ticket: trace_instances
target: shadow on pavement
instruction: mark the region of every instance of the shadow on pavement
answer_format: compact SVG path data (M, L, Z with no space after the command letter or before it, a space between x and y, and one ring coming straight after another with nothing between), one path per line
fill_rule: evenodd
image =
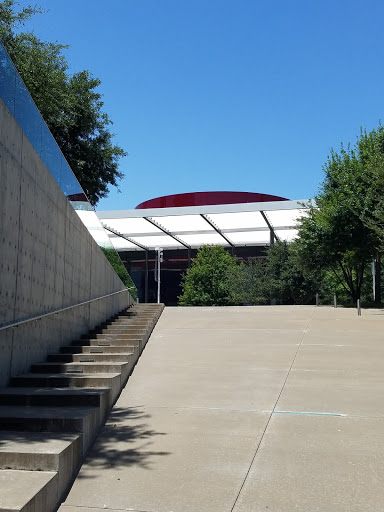
M123 468L132 465L136 465L142 468L150 469L158 457L163 456L170 455L171 452L153 450L151 447L154 443L154 438L158 436L163 436L167 433L156 431L150 428L147 422L151 416L145 412L143 408L139 407L134 407L130 408L114 408L111 413L106 424L100 433L93 447L87 457L85 464L91 471L84 471L79 473L78 478L93 478L92 469L119 468Z

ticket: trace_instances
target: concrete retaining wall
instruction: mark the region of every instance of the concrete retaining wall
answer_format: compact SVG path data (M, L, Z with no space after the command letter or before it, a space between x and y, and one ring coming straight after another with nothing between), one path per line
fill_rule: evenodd
M26 319L121 290L125 288L102 252L6 107L0 99L0 326ZM108 298L17 327L0 331L0 385L6 385L10 376L28 371L31 363L42 361L48 353L57 351L60 347L129 305L134 299L125 292Z

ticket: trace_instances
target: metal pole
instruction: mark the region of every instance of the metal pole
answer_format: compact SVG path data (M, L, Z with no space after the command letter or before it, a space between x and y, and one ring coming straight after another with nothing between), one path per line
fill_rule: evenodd
M357 299L357 306L358 316L361 316L361 312L360 299Z
M158 285L157 292L157 303L160 303L160 289L161 285L160 278L160 249L158 249L157 254L157 281Z
M271 228L270 231L270 246L274 245L275 240L274 233L274 232Z
M158 285L157 290L157 303L160 303L160 299L161 281L161 276L160 269L161 263L163 260L163 252L162 248L157 247L155 248L156 252L156 258L157 266L155 276Z
M375 303L376 295L376 275L375 260L372 260L372 270L373 288L373 299Z
M334 296L334 308L337 308L337 298L335 293Z
M319 306L319 295L320 294L316 293L316 306Z
M148 303L148 286L149 270L148 251L147 249L145 252L145 283L144 298L144 302L147 303Z

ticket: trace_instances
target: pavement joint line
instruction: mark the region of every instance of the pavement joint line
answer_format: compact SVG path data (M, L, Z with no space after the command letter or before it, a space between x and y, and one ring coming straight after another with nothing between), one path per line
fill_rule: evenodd
M296 359L299 351L303 343L304 338L308 331L316 310L314 308L311 313L306 326L304 330L299 344L295 353L291 364L289 368L281 389L266 424L260 439L256 447L256 449L248 469L238 492L230 512L233 512L236 505L239 499L241 493L244 487L251 470L253 464L255 460L262 442L263 440L276 408L284 389Z
M233 412L252 412L259 413L268 414L272 413L272 409L270 410L248 409L237 409L218 407L194 407L174 406L144 405L132 406L136 408L161 409L171 409L171 410L175 409L196 410L213 410Z
M317 343L305 343L304 347L305 346L320 346L339 347L343 347L362 348L366 348L372 346L367 344L363 345L343 344L337 344Z
M65 508L69 507L70 508L78 508L100 510L101 508L102 507L85 506L85 507L81 505L68 505L62 504L62 507ZM108 507L109 508L105 508L103 505L103 510L118 510L124 512L128 511L127 510L127 509L116 508L112 509ZM140 512L139 510L138 512Z
M339 417L346 416L346 414L336 413L321 412L301 411L273 411L272 414L281 414L300 415L321 416L330 416L335 417L335 416Z
M304 347L343 347L362 348L366 348L370 346L371 345L337 345L333 343L305 343Z
M278 328L240 328L236 329L230 328L207 328L209 329L203 327L199 328L195 327L175 327L177 328L164 329L166 330L177 331L179 330L184 331L188 330L193 331L236 331L234 332L243 331L282 331L297 332L301 332L305 333L308 331L305 329L300 329L294 328L296 329ZM339 332L344 332L343 330Z
M64 508L70 507L68 508L77 508L81 509L81 508L85 509L104 510L109 510L125 512L156 512L158 511L150 510L133 509L129 508L130 509L122 508L116 508L116 506L112 507L114 508L106 507L104 504L103 507L97 506L92 506L86 505L88 506L78 505L67 505L64 503L60 506Z

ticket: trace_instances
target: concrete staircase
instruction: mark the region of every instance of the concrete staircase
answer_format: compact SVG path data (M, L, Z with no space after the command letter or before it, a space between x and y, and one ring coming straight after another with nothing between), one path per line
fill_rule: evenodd
M61 349L61 353L49 355L45 363L32 365L30 373L13 377L8 388L0 389L0 512L52 512L57 509L61 498L76 474L87 452L134 367L164 307L157 304L136 304L80 339Z

